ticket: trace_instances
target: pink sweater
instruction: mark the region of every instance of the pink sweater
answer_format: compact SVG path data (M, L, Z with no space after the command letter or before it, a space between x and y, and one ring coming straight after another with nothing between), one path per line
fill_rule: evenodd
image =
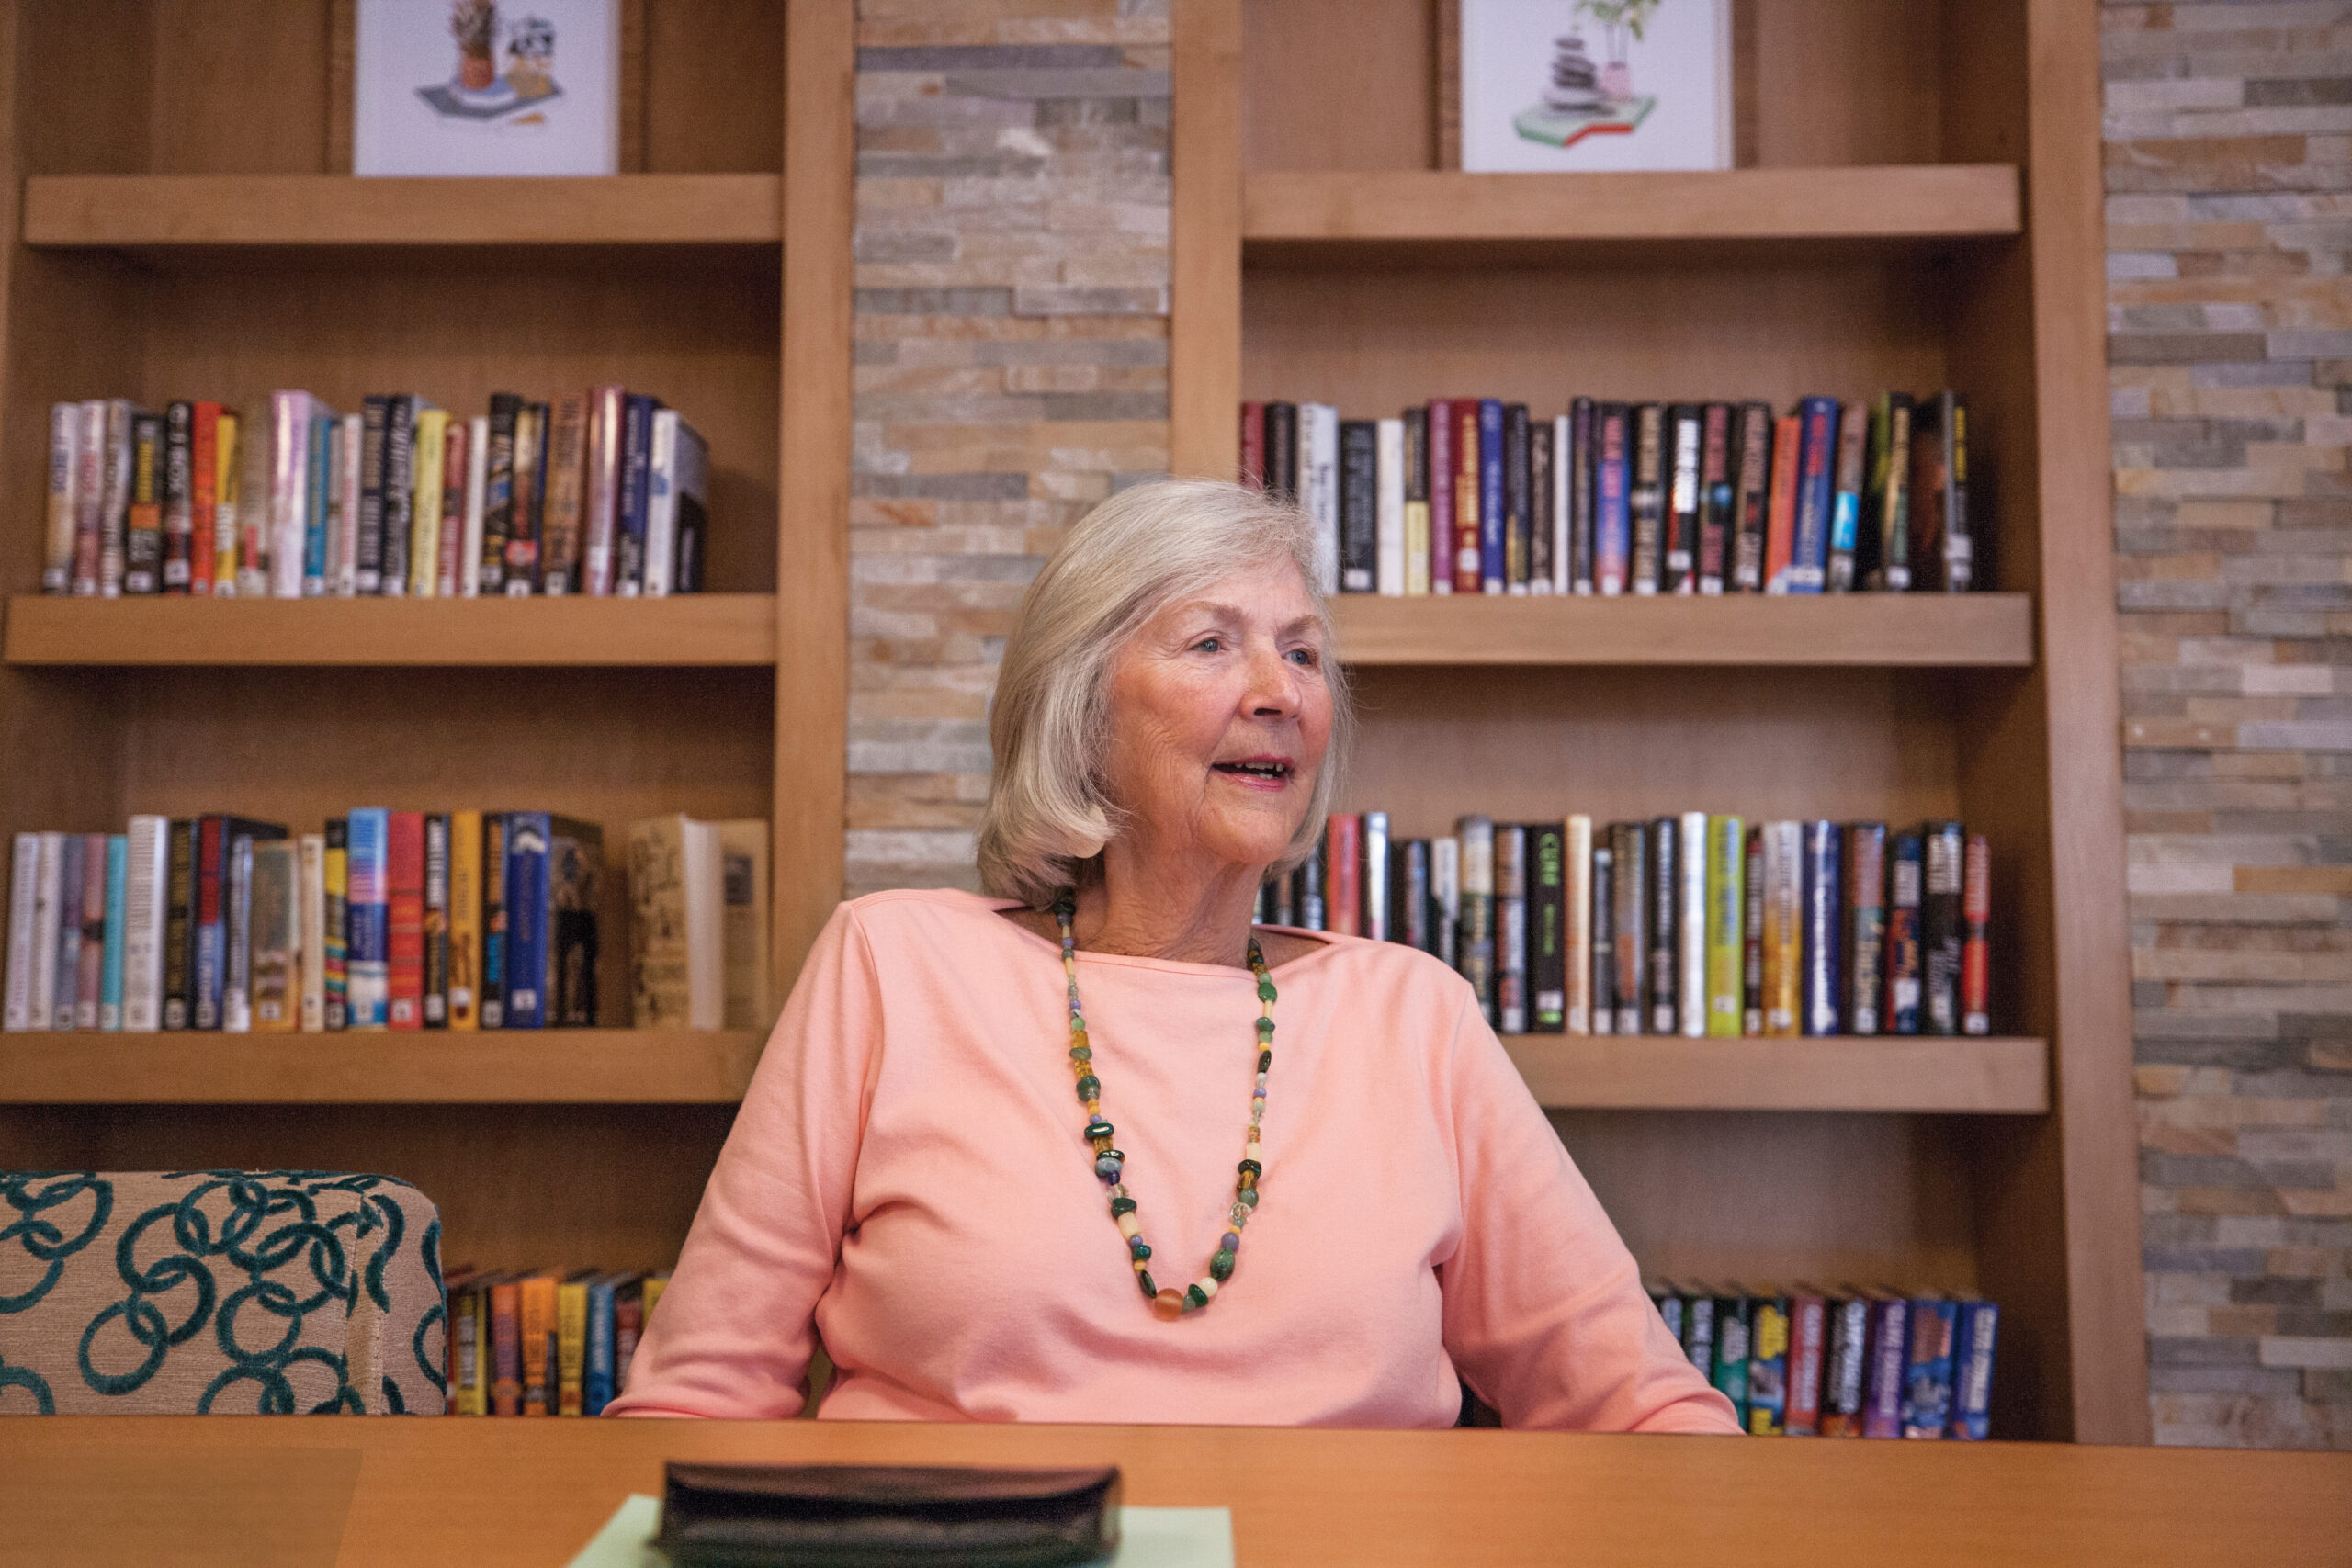
M842 906L818 940L756 1073L615 1413L752 1418L795 1415L817 1332L839 1371L824 1417L1441 1427L1457 1419L1460 1376L1519 1427L1736 1432L1730 1404L1690 1368L1638 1283L1635 1265L1457 976L1435 959L1398 945L1342 937L1281 966L1263 1145L1262 1204L1243 1232L1237 1270L1208 1308L1166 1323L1148 1309L1096 1174L1068 1062L1065 989L1057 946L999 916L1011 904L951 891L896 891ZM1181 1289L1202 1277L1227 1223L1256 1063L1254 981L1241 969L1081 953L1079 980L1101 1082L1159 1283Z

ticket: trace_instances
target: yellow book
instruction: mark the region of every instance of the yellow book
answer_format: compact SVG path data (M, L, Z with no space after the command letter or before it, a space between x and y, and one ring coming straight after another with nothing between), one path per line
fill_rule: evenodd
M1709 818L1707 833L1707 922L1705 943L1707 1011L1705 1024L1707 1034L1736 1038L1742 1032L1745 950L1745 826L1740 817L1718 815Z
M447 1026L453 1031L476 1031L481 1026L477 1004L482 960L481 897L482 824L480 811L458 811L451 813L449 864L450 922Z
M558 1307L559 1279L551 1274L536 1274L520 1280L517 1312L522 1387L521 1414L526 1417L553 1415L559 1340Z
M437 591L445 475L446 434L450 416L446 410L425 408L417 412L414 440L409 593L414 597L434 596Z
M567 1278L556 1288L556 1311L558 1352L558 1398L555 1415L576 1417L583 1415L583 1383L586 1351L588 1285L595 1271L587 1269Z
M215 596L232 596L238 592L240 470L237 456L238 418L224 409L217 418L215 443L215 489L212 583Z
M1803 963L1803 856L1802 822L1770 821L1763 824L1761 865L1763 884L1762 966L1763 1034L1775 1037L1793 1037L1800 1033Z

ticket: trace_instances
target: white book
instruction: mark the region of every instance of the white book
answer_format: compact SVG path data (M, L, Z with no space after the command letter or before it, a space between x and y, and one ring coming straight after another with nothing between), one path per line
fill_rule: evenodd
M1382 595L1401 596L1406 592L1405 468L1404 421L1399 417L1377 421L1375 456L1376 491L1376 592Z
M122 1028L125 1032L154 1032L161 1027L170 819L162 815L133 815L129 822L123 946Z
M268 497L268 569L263 583L255 586L255 592L283 599L302 598L310 446L309 432L314 400L305 391L277 391L271 394ZM241 594L248 587L241 581Z
M71 591L77 518L78 453L81 427L79 403L68 401L52 404L51 419L46 551L43 563L42 592L61 595Z
M330 547L329 589L334 597L354 597L358 592L357 575L358 537L362 491L362 454L365 441L364 414L345 414L340 422L334 483L339 496L336 536Z
M460 597L480 597L480 579L490 439L490 421L485 414L469 419L468 433L465 513L462 525L458 589Z
M28 831L14 835L5 1012L0 1018L0 1027L11 1032L32 1030L32 1002L34 970L34 946L37 919L36 908L40 861L40 835Z
M1678 951L1679 971L1677 1020L1681 1035L1695 1037L1707 1033L1708 1004L1706 964L1708 917L1706 896L1708 863L1708 818L1705 812L1685 812L1679 819Z
M1340 590L1338 451L1338 409L1333 405L1316 403L1298 404L1298 473L1303 508L1315 527L1317 579L1321 592L1330 595Z
M1553 483L1553 592L1563 595L1571 592L1572 580L1570 558L1570 517L1572 466L1571 420L1565 414L1554 420L1552 479Z
M299 840L296 933L298 947L296 962L300 987L299 1027L305 1032L322 1032L325 1026L325 994L324 934L326 930L325 840L323 834L305 834Z
M1592 820L1589 815L1576 814L1566 818L1565 937L1566 980L1565 1033L1586 1036L1591 1033L1591 892Z
M676 466L678 454L680 418L675 409L657 409L652 415L649 448L648 493L641 592L648 597L667 596L671 591L674 560L677 510Z
M53 1027L61 912L62 866L65 835L58 832L40 833L32 931L34 948L30 993L32 1029L44 1032Z

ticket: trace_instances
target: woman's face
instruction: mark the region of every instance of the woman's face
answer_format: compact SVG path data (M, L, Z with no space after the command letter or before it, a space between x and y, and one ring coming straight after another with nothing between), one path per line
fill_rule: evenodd
M1332 727L1332 697L1326 681L1324 635L1297 568L1287 563L1238 570L1197 594L1170 604L1144 625L1114 660L1109 684L1112 734L1105 769L1109 797L1128 816L1122 834L1158 852L1188 852L1226 863L1264 866L1281 856L1307 813Z

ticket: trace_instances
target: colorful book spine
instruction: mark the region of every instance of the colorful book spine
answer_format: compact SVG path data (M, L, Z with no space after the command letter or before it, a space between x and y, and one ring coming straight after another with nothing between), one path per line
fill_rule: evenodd
M350 1026L349 935L350 853L347 818L330 818L324 825L323 885L324 914L322 944L323 962L323 1029L339 1032Z
M1613 597L1627 592L1632 569L1632 412L1626 404L1606 404L1600 406L1595 465L1594 578L1598 594Z
M489 1286L478 1276L460 1286L453 1283L448 1292L449 1343L452 1365L448 1383L451 1414L460 1416L485 1416L489 1414L489 1390L492 1373L490 1362Z
M1589 975L1590 1032L1595 1035L1612 1035L1616 1031L1615 989L1617 968L1614 942L1616 902L1613 829L1604 824L1592 831L1589 876L1589 936L1590 957Z
M396 811L389 815L386 858L388 920L386 1025L395 1031L422 1029L424 1022L424 832L423 813Z
M220 1008L220 1028L225 1032L249 1032L252 1029L254 850L255 841L250 835L234 831L229 837L222 880L224 975Z
M156 1032L163 1024L172 823L165 817L141 814L130 818L127 833L123 934L122 1030L133 1032Z
M1383 596L1404 596L1408 591L1408 492L1407 422L1402 418L1388 418L1374 423L1374 588Z
M1527 831L1522 825L1497 823L1493 831L1495 964L1495 1018L1499 1033L1522 1034L1527 1032L1528 925Z
M1632 471L1628 497L1632 533L1631 587L1635 594L1649 595L1659 592L1662 581L1668 452L1664 406L1647 402L1633 409L1631 438Z
M1592 1032L1592 930L1594 894L1592 879L1593 826L1590 816L1578 814L1566 818L1565 844L1566 877L1565 902L1565 1032L1581 1037Z
M66 834L62 837L61 867L55 908L57 924L47 943L54 953L51 1028L70 1032L77 1027L85 835Z
M1952 1334L1953 1352L1951 1406L1947 1435L1955 1440L1984 1441L1989 1437L1989 1411L1999 1312L1996 1303L1970 1299L1956 1303Z
M1764 587L1767 521L1770 496L1773 419L1769 403L1748 402L1739 407L1736 445L1737 456L1734 511L1735 534L1731 555L1731 587L1740 592L1760 592Z
M1565 823L1544 823L1529 826L1530 905L1528 922L1528 993L1530 1000L1529 1028L1534 1032L1559 1033L1566 1032L1569 965L1569 933L1567 930L1568 833Z
M1567 592L1589 596L1595 590L1596 493L1595 489L1596 412L1594 401L1587 396L1572 399L1567 420L1567 443L1563 462L1566 486L1566 559Z
M64 907L63 944L71 949L74 980L69 995L61 994L61 1014L71 1021L68 1027L88 1032L97 1030L103 986L108 836L104 834L80 834L80 881L77 900ZM62 952L60 966L68 962Z
M1968 505L1966 398L1962 394L1947 390L1939 395L1937 404L1939 431L1937 477L1941 493L1940 519L1941 537L1937 558L1941 567L1941 587L1947 592L1967 592L1976 585L1973 527Z
M474 415L468 420L463 532L461 536L458 590L460 597L478 597L481 592L489 481L490 423L487 415Z
M209 815L198 821L195 854L193 914L190 974L190 1028L209 1032L221 1028L221 1002L226 964L226 939L222 877L228 848L227 829L229 818Z
M1796 591L1794 552L1803 424L1802 418L1792 415L1775 421L1773 427L1763 568L1765 593L1786 594Z
M1790 1299L1788 1321L1789 1342L1783 1432L1790 1436L1815 1436L1819 1428L1827 1330L1826 1303L1822 1296L1801 1291Z
M1867 410L1860 402L1847 402L1841 406L1825 586L1832 592L1847 592L1857 585L1857 542L1862 532L1862 491L1866 475Z
M380 479L381 512L381 570L379 591L384 596L405 596L408 591L413 528L416 418L422 411L422 400L413 395L399 395L387 400Z
M587 502L582 547L584 589L589 595L605 596L615 592L616 541L623 488L623 431L628 397L624 388L600 385L590 391L585 492Z
M424 1028L439 1029L448 1026L448 980L451 919L450 897L450 819L446 813L429 813L423 816L422 940L421 1022Z
M165 459L164 418L162 414L141 412L133 419L131 489L126 520L123 590L125 594L148 595L160 592L163 552L164 470Z
M1714 1359L1711 1373L1712 1385L1732 1404L1736 1421L1747 1427L1749 1404L1748 1374L1752 1339L1752 1302L1743 1295L1718 1296L1714 1301Z
M1803 1012L1804 968L1803 927L1804 911L1804 824L1791 819L1764 823L1761 864L1763 890L1762 931L1763 1035L1773 1037L1798 1036Z
M300 590L303 598L326 597L330 588L330 553L334 532L334 499L338 492L334 459L341 420L333 411L321 407L314 411L309 423L309 452L305 473L307 495L303 519L304 527Z
M447 1028L461 1032L477 1031L481 1024L479 1007L482 942L482 814L472 809L450 813L447 828L448 927L447 953Z
M390 988L390 813L381 808L358 808L348 813L347 984L350 1030L375 1031L388 1028Z
M194 513L193 487L195 404L176 400L166 406L164 428L164 548L161 570L162 592L167 594L187 594L191 592Z
M96 1016L95 1027L106 1032L122 1030L125 923L128 901L129 836L107 835L104 841Z
M490 1396L490 1413L495 1416L520 1416L523 1413L524 1363L520 1303L523 1285L518 1280L501 1280L490 1287L489 1304L492 1371Z
M1842 1032L1843 968L1841 949L1844 875L1841 829L1835 821L1818 820L1804 823L1802 1022L1805 1035L1834 1035Z
M416 414L412 468L408 593L413 597L437 597L445 488L447 434L450 422L448 412L435 408L421 408Z
M1963 931L1960 984L1960 1002L1962 1033L1982 1035L1989 1033L1989 932L1991 905L1989 841L1984 835L1972 834L1967 837L1963 872L1962 916Z
M1454 591L1460 593L1477 593L1484 591L1484 521L1482 405L1479 400L1458 400L1453 405L1454 422L1454 531L1455 542Z
M1649 879L1646 893L1646 927L1649 942L1649 1032L1664 1036L1678 1033L1683 907L1679 823L1675 817L1661 817L1647 823Z
M1704 1032L1712 1036L1738 1037L1743 1032L1744 977L1747 946L1746 830L1742 818L1735 816L1715 816L1705 819L1705 916Z
M325 991L324 941L327 925L325 870L325 839L323 834L304 834L300 840L299 886L300 894L300 1019L302 1031L314 1032L325 1030Z
M1716 1329L1714 1297L1704 1293L1684 1296L1681 1342L1685 1356L1712 1387L1716 1357L1715 1349Z
M1930 1297L1911 1300L1908 1306L1909 1339L1901 1399L1902 1437L1912 1439L1942 1439L1951 1419L1954 1332L1957 1303L1949 1298Z
M247 931L251 1025L256 1032L292 1032L299 1027L300 1005L300 947L299 844L282 840L252 843Z
M306 551L311 418L315 400L305 391L276 391L271 398L268 565L261 593L282 598L301 598ZM247 582L240 580L240 594L246 592ZM254 563L241 563L241 572Z
M518 412L515 423L513 478L503 584L507 596L528 597L538 580L546 502L547 461L550 417L548 404L526 402Z
M1747 1430L1752 1435L1777 1436L1785 1434L1789 1401L1790 1325L1790 1301L1779 1296L1758 1296L1752 1299L1749 1333L1750 1342L1747 1383Z
M1405 840L1397 848L1394 883L1397 908L1392 926L1393 938L1424 953L1434 952L1430 908L1431 897L1430 877L1430 845L1427 840Z
M1340 458L1338 410L1333 404L1300 403L1298 410L1300 504L1313 525L1315 546L1315 575L1319 590L1327 594L1340 592Z
M605 1275L589 1281L585 1288L586 1335L582 1375L582 1414L591 1418L599 1416L617 1393L616 1362L616 1291L627 1276Z
M1736 501L1736 451L1734 446L1733 409L1728 403L1707 404L1703 412L1700 471L1701 499L1697 573L1699 593L1716 596L1725 592L1737 525Z
M355 597L359 591L358 575L362 513L366 490L367 414L360 412L343 415L336 449L337 536L331 550L331 592L337 597Z
M1450 968L1459 968L1460 942L1461 882L1460 840L1448 835L1432 840L1430 845L1430 952Z
M392 399L370 395L363 400L361 417L360 480L360 504L355 536L353 576L356 594L372 596L380 593L384 542L383 456Z
M107 400L85 400L77 404L79 426L75 446L74 539L72 592L75 596L95 597L99 593L104 536Z
M1614 823L1611 829L1616 850L1614 871L1616 915L1615 929L1617 1034L1642 1034L1649 1003L1650 911L1650 843L1645 823Z
M1432 556L1430 421L1426 406L1407 410L1401 422L1403 435L1401 465L1403 482L1402 507L1404 592L1408 596L1426 596L1433 591L1430 565Z
M1392 890L1391 880L1392 838L1389 815L1385 812L1375 811L1362 813L1360 878L1362 890L1360 932L1370 941L1389 941L1392 936Z
M1430 523L1430 592L1437 596L1453 593L1457 540L1454 486L1456 423L1451 400L1434 400L1424 410L1427 443L1428 485Z
M1870 1301L1869 1371L1862 1416L1862 1436L1868 1438L1894 1438L1901 1437L1904 1389L1908 1359L1909 1302L1903 1297L1874 1297Z
M1245 400L1240 404L1238 482L1247 487L1262 491L1265 487L1264 402Z
M1679 863L1680 909L1677 925L1679 971L1677 1015L1681 1034L1695 1037L1706 1034L1710 1028L1710 948L1713 936L1709 895L1710 840L1707 815L1699 811L1681 815Z
M508 924L506 895L508 822L504 813L484 813L481 817L481 953L479 1007L482 1030L503 1028Z
M1498 1021L1495 976L1496 942L1493 924L1495 884L1495 823L1486 816L1466 816L1458 820L1456 836L1461 842L1461 919L1457 968L1468 984L1490 1024Z
M1889 859L1887 930L1884 944L1887 998L1882 1022L1886 1033L1915 1034L1920 1032L1921 957L1922 839L1916 831L1894 834Z
M1883 447L1872 451L1871 488L1876 501L1877 563L1869 586L1891 592L1908 591L1913 585L1913 557L1910 525L1910 478L1912 469L1913 409L1909 396L1900 393L1883 393L1871 411L1871 423L1883 431ZM1879 447L1878 429L1873 429L1873 447Z
M45 1032L54 1028L55 991L64 837L61 832L42 832L36 835L34 888L29 922L26 929L30 952L28 961L31 976L26 987L27 1029Z
M214 534L217 552L212 591L215 596L264 597L269 590L269 510L266 498L266 441L258 428L247 433L235 414L223 411L215 425L216 474ZM247 490L248 469L257 469L260 481Z
M181 1031L192 1027L196 953L197 820L184 818L172 820L167 840L162 964L162 1028L167 1031Z
M1666 478L1666 500L1662 535L1662 570L1659 585L1661 592L1688 596L1697 592L1698 543L1702 504L1702 468L1705 412L1699 405L1676 404L1666 410L1662 457Z
M435 592L439 597L458 597L463 593L465 569L470 563L478 583L479 561L478 527L469 544L468 503L472 421L463 418L450 418L442 435L441 491L438 552L435 566Z
M613 592L621 597L638 596L642 590L646 543L646 502L649 491L651 423L656 400L642 394L628 394L624 404Z
M1839 406L1836 399L1810 397L1800 401L1802 430L1798 457L1796 513L1788 591L1796 593L1818 593L1825 588L1836 478L1837 441Z
M1524 403L1507 403L1503 406L1502 458L1505 591L1523 596L1532 592L1539 570L1548 580L1548 530L1539 557L1535 526L1537 518L1538 430ZM1543 462L1543 477L1548 481L1548 458ZM1540 432L1548 446L1547 428Z
M505 934L505 989L503 1028L533 1029L547 1027L546 979L549 949L548 883L548 859L551 831L548 815L542 812L514 812L506 818Z
M556 1411L559 1380L558 1279L549 1273L525 1277L518 1290L519 1342L521 1350L522 1390L520 1414L526 1417L552 1416Z
M506 547L513 519L517 432L524 400L514 393L493 393L488 400L488 440L485 472L482 533L477 568L478 592L496 596L504 592Z
M77 402L63 401L51 404L49 446L46 547L43 557L42 592L60 596L71 592L78 537L79 448L81 436L80 409Z
M1882 1032L1882 999L1885 992L1884 951L1886 931L1885 887L1886 828L1882 822L1856 822L1846 828L1845 1014L1848 1032L1871 1036Z
M1352 813L1331 813L1327 823L1327 930L1338 934L1361 935L1362 886L1361 883L1362 842L1362 817Z
M1919 924L1922 970L1921 1033L1951 1036L1961 1032L1960 980L1964 942L1963 898L1965 837L1962 823L1947 821L1927 823L1923 828L1923 878Z
M218 403L199 400L192 405L190 433L189 513L189 592L195 596L254 596L251 580L239 577L236 558L232 558L228 578L219 577L217 555L219 479L224 471L218 445L219 423L223 412ZM243 545L233 526L228 535L232 545Z
M572 1277L560 1281L556 1288L556 1317L559 1351L555 1414L567 1417L582 1417L585 1407L584 1390L589 1333L589 1280L585 1277Z
M1871 1368L1871 1300L1856 1294L1826 1303L1827 1331L1818 1425L1819 1435L1826 1438L1861 1438L1864 1434L1864 1418Z

